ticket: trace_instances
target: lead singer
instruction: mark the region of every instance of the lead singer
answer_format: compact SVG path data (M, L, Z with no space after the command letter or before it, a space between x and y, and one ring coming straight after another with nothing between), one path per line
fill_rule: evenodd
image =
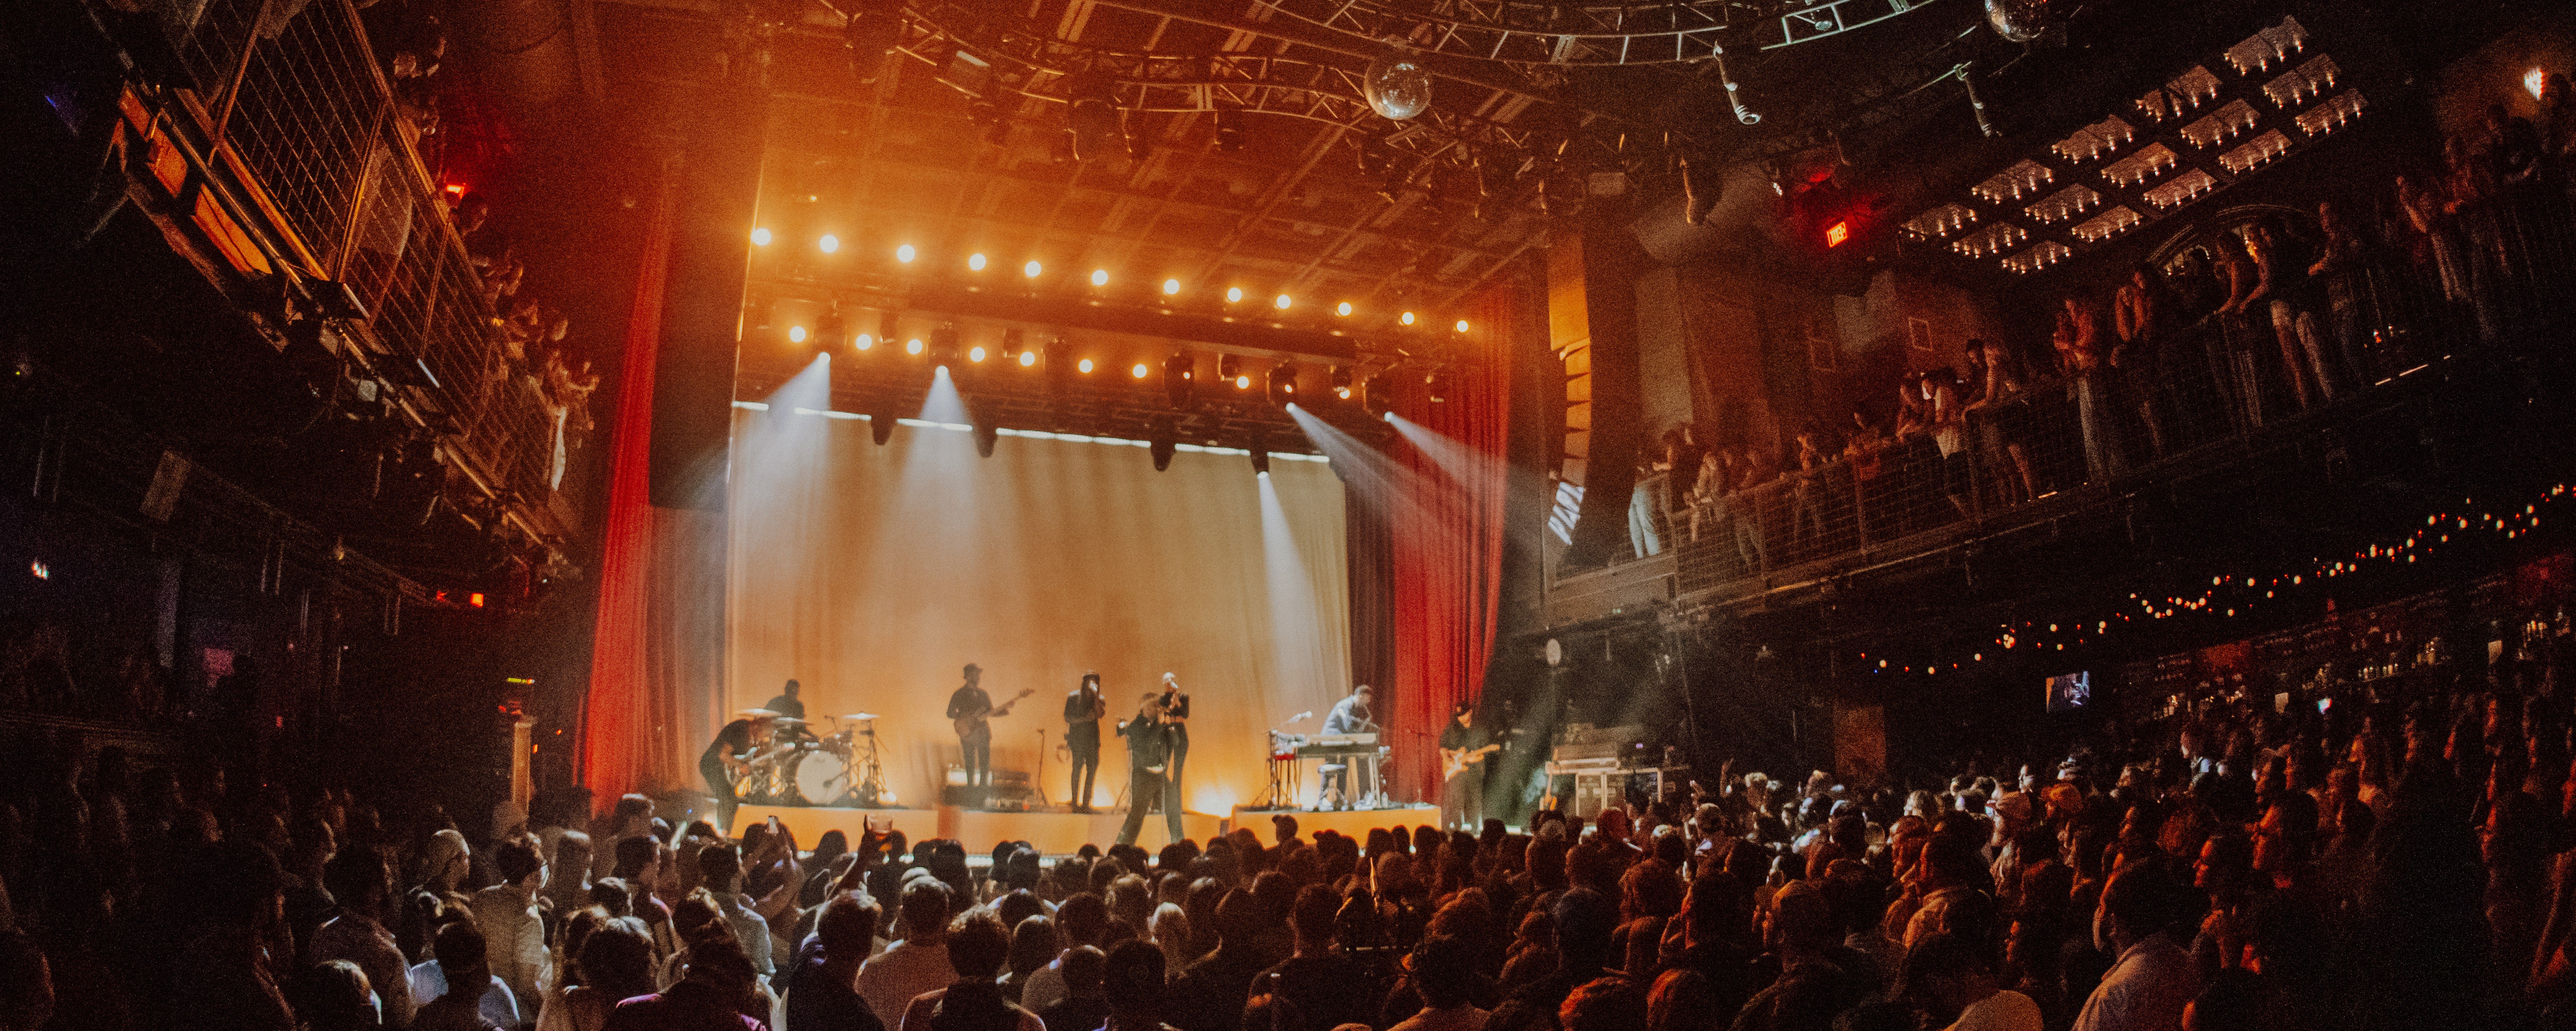
M1181 841L1184 835L1177 791L1173 790L1166 775L1170 744L1166 729L1158 717L1162 707L1161 694L1144 694L1136 716L1119 724L1118 733L1128 741L1130 764L1130 786L1128 794L1128 813L1117 838L1119 844L1132 845L1139 836L1146 812L1159 802L1164 807L1171 842Z
M1190 712L1190 696L1179 688L1175 673L1167 672L1162 675L1163 691L1160 704L1160 718L1166 727L1170 748L1169 766L1166 776L1172 796L1180 798L1183 788L1183 774L1190 747L1188 724Z

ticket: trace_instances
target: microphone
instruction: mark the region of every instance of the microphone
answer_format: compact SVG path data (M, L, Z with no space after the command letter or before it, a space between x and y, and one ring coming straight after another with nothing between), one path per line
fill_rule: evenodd
M1284 725L1292 725L1305 720L1311 718L1313 714L1311 710L1302 712L1286 721Z

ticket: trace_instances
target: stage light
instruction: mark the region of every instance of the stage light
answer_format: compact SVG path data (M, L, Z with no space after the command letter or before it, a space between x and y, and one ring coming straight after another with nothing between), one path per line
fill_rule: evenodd
M835 234L825 234L818 239L818 247L824 253L828 254L835 253L839 248L840 242Z
M1234 381L1235 386L1238 390L1247 389L1251 386L1251 377L1247 374L1237 376Z
M1282 310L1290 308L1293 302L1290 295L1283 293L1276 296L1274 303L1275 307Z
M1029 260L1023 267L1024 277L1034 279L1042 273L1042 264L1036 260Z
M1024 367L1034 367L1038 356L1036 351L1023 351L1018 356L1018 363Z
M1117 95L1115 81L1096 72L1073 75L1067 85L1068 102L1065 125L1071 137L1075 161L1088 162L1106 157L1114 144L1124 136L1123 115Z
M970 349L968 353L969 360L973 362L979 363L983 361L987 355L987 350L983 346L979 345Z
M871 3L854 6L845 23L843 40L847 55L847 63L854 81L863 85L876 83L886 65L888 55L895 53L900 43L904 29L900 4L891 0L879 0Z
M1220 354L1218 369L1220 380L1229 382L1244 378L1242 373L1240 357L1230 354Z
M1825 229L1824 241L1828 249L1841 245L1849 239L1849 227L1847 221L1837 221Z
M790 327L787 335L790 343L803 343L807 337L807 330L802 325Z
M1385 374L1369 377L1364 384L1363 395L1364 410L1374 417L1383 417L1391 411L1393 399L1388 393L1391 382Z
M1138 379L1144 379L1149 373L1149 366L1145 363L1139 362L1132 367L1131 372L1132 377Z
M1400 314L1399 320L1400 324L1407 326L1413 325L1416 321L1416 317L1414 313L1410 311L1405 311Z
M1166 295L1175 295L1179 292L1181 284L1176 278L1165 280L1162 285L1162 292Z
M1096 287L1106 286L1109 280L1109 275L1105 269L1095 269L1090 276L1091 284Z
M1215 112L1215 140L1220 153L1237 153L1243 145L1243 114L1240 108L1222 107Z
M967 264L971 271L982 271L989 261L983 253L976 253L969 256Z
M1470 328L1470 324L1467 320L1461 319L1455 323L1455 331L1462 334L1468 332Z
M1248 442L1249 459L1257 476L1265 477L1269 474L1270 466L1266 432L1255 429Z
M906 342L906 353L912 355L921 355L924 350L924 342L918 338L912 338Z
M1342 316L1349 316L1354 310L1353 305L1347 301L1343 301L1338 304L1336 308L1337 315Z
M1342 400L1349 400L1353 393L1353 375L1349 367L1336 365L1329 368L1329 384L1337 397Z
M1078 370L1080 373L1087 374L1094 371L1095 365L1093 359L1085 357L1079 360L1078 365Z
M863 351L870 350L875 340L870 334L860 333L856 339L855 346L856 350Z
M1186 352L1176 352L1164 360L1163 367L1163 379L1169 406L1176 410L1186 411L1194 407L1194 356Z
M1294 366L1286 362L1281 362L1272 366L1267 375L1266 389L1269 401L1274 405L1285 407L1295 401L1297 372Z
M902 244L896 249L895 254L900 263L912 263L917 257L917 249L911 244Z
M1239 287L1229 287L1225 295L1228 303L1236 303L1241 301L1243 296L1243 290Z

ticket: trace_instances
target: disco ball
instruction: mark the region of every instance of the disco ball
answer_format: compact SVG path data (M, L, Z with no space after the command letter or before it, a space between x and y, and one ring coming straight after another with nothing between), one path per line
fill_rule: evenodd
M2052 9L2051 0L1984 0L1987 19L1992 28L2006 40L2018 43L2033 43L2064 22L2063 15Z
M1388 119L1401 121L1417 117L1429 108L1432 96L1432 76L1413 54L1400 50L1391 50L1372 62L1365 71L1363 81L1365 97L1377 112Z

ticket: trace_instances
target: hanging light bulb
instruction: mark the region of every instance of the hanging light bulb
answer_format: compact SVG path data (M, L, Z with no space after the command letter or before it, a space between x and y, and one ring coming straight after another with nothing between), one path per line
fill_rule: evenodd
M1429 108L1432 96L1432 77L1417 55L1400 44L1391 43L1388 49L1370 64L1364 72L1363 89L1367 100L1376 112L1391 120L1401 121L1417 117Z

